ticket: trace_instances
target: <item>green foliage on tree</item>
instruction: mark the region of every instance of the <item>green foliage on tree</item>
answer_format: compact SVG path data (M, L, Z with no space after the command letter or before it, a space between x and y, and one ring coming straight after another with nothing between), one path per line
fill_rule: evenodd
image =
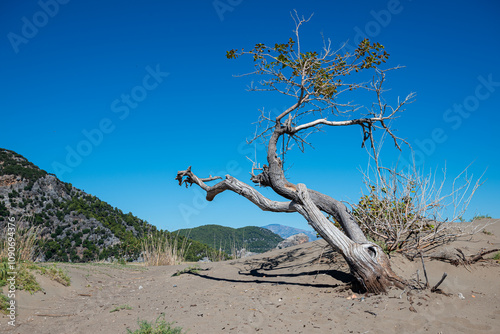
M365 69L375 68L388 60L389 54L384 50L384 46L378 43L372 43L367 39L362 40L353 53L337 54L333 59L325 60L322 55L315 51L303 52L297 49L297 43L293 38L289 38L288 42L269 46L258 42L251 51L232 49L225 54L228 59L235 59L242 55L247 54L252 55L256 70L255 74L263 75L272 74L269 79L262 82L263 86L274 90L280 84L290 84L294 82L308 82L308 92L314 92L319 97L325 99L332 99L340 87L346 87L340 78ZM355 83L347 87L351 90L359 88Z

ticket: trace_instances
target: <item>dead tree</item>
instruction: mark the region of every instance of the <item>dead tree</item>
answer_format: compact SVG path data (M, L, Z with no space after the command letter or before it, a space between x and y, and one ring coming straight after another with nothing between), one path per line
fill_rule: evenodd
M250 142L261 139L267 146L267 164L260 168L252 168L251 181L261 187L269 187L286 200L281 202L268 199L253 187L231 176L202 178L195 175L190 168L178 172L176 179L180 185L197 185L207 192L206 200L211 201L221 192L230 190L248 199L264 211L300 213L317 232L335 249L341 253L349 265L352 274L367 292L378 293L385 292L389 286L402 287L405 283L392 270L387 256L379 246L368 241L348 208L341 202L329 196L308 188L303 184L292 184L287 180L283 166L284 155L295 145L303 151L309 135L325 127L358 126L362 129L362 148L367 144L374 159L378 161L374 131L378 129L392 138L396 147L400 148L401 139L396 136L390 126L391 121L402 111L405 104L411 102L414 95L410 94L393 107L386 103L382 96L384 91L382 87L387 72L399 68L380 69L379 65L385 63L389 56L382 45L364 39L352 54L341 49L332 51L330 40L323 40L322 52L305 52L301 50L299 27L308 20L298 17L295 12L295 38L290 38L288 42L271 47L258 43L251 51L233 50L227 52L227 58L232 59L247 55L253 56L255 71L244 75L256 74L264 78L256 88L252 85L251 90L258 91L264 90L277 92L289 97L292 101L289 108L274 117L261 112L255 137ZM354 93L373 94L374 102L368 106L354 103L350 100ZM344 232L338 229L325 217L325 213L332 216L341 226ZM210 187L206 182L221 180ZM279 152L280 138L283 144Z

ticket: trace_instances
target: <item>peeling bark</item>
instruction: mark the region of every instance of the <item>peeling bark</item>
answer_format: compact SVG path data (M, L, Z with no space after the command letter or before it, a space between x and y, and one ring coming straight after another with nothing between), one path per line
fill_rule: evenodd
M353 275L361 285L365 288L367 292L376 293L386 292L388 287L395 286L401 288L404 286L403 280L396 275L391 268L390 263L387 256L379 246L373 243L356 243L345 235L329 221L326 218L320 211L312 200L308 191L304 184L298 184L298 190L297 194L302 206L298 207L300 213L304 216L309 223L322 237L326 241L335 249L341 253L347 262Z

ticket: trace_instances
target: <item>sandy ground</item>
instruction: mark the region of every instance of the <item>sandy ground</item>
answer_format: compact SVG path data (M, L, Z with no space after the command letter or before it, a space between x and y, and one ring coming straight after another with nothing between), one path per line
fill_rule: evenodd
M451 296L424 291L407 294L395 289L385 295L371 296L356 293L349 289L350 274L341 257L330 251L322 240L282 250L278 250L235 261L200 264L202 270L195 274L172 275L190 264L162 267L123 266L99 264L63 264L72 279L71 287L64 287L43 277L38 277L46 293L30 294L18 291L17 302L19 309L16 327L7 326L7 317L0 316L0 332L13 333L126 333L126 329L137 330L137 319L152 321L163 314L168 322L174 321L190 333L476 333L500 333L500 264L493 260L481 261L471 266L454 266L445 262L427 259L426 264L430 284L435 285L445 271L449 275L440 287ZM459 241L448 247L459 247L466 255L475 253L481 249L500 248L500 219L488 221L493 224L485 229L493 234L478 233L471 241ZM410 261L398 255L391 257L393 269L405 279L414 278L418 268L422 279L421 261ZM109 312L117 307L127 305L132 308Z

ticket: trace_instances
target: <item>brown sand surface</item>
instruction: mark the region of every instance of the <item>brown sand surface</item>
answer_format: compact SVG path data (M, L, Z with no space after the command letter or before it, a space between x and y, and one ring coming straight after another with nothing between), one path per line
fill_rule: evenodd
M393 288L386 295L370 296L354 292L349 288L350 274L342 258L330 250L322 240L285 249L277 250L234 261L199 264L202 270L195 274L171 275L191 264L160 267L123 266L100 264L61 264L68 272L72 280L71 286L65 287L44 277L38 277L45 291L31 295L22 291L17 294L18 313L16 327L7 326L7 316L0 316L0 332L13 333L126 333L126 329L137 330L137 319L153 321L164 313L167 321L173 321L190 333L459 333L500 333L500 262L490 259L467 266L463 265L455 266L442 261L425 259L430 285L435 285L445 271L449 275L439 288L451 296L425 291L407 293ZM470 240L458 241L446 247L461 249L466 255L475 254L482 249L500 248L500 220L481 221L492 224L485 228L492 234L478 233ZM423 281L421 261L412 261L395 254L391 259L393 270L406 279L415 278L417 269ZM127 305L132 308L109 312L117 307Z

